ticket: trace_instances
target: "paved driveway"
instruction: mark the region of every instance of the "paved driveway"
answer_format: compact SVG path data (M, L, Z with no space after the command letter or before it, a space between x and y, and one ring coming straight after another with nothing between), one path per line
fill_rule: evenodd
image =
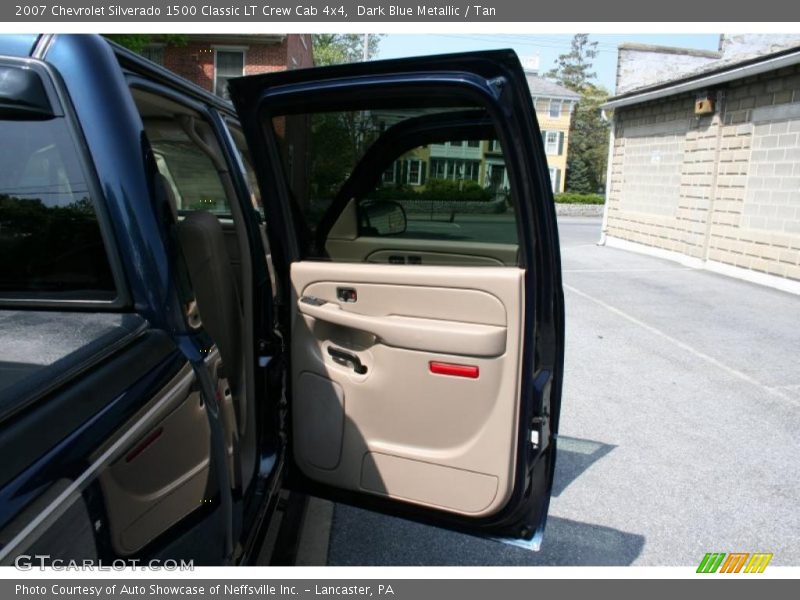
M599 219L567 218L560 221L567 315L565 383L555 489L543 549L539 553L336 505L327 562L341 565L696 565L705 552L765 551L774 553L773 564L800 565L800 298L662 260L595 245L600 227Z

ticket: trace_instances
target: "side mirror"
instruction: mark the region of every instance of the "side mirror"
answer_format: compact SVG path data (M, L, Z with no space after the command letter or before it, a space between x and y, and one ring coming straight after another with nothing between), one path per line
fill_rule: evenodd
M405 232L407 227L407 220L405 211L399 203L389 200L369 200L359 204L359 235L374 236L384 236L401 234Z
M39 75L30 69L8 66L0 66L0 117L5 118L32 119L48 119L53 117L53 111L44 85Z

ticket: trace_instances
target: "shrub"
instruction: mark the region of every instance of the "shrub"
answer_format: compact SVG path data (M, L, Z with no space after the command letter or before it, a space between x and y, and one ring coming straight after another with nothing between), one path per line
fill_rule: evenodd
M492 194L478 183L470 180L462 181L457 181L437 179L429 179L426 183L426 188L420 195L420 199L432 200L467 201L490 201L492 198Z
M605 203L605 199L604 195L598 194L563 193L562 193L553 195L556 203L565 204L592 204L601 205Z
M414 186L400 185L388 187L381 187L369 194L368 198L400 201L407 200L420 200L450 202L461 201L467 201L488 202L493 200L493 195L489 190L482 187L479 183L470 180L462 181L457 181L437 179L428 179L425 183L424 190L420 190Z

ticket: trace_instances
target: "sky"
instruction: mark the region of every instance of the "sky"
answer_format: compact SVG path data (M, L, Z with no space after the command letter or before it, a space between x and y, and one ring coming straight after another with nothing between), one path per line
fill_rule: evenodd
M467 34L443 33L422 35L402 34L390 34L383 38L380 45L378 58L384 59L408 56L507 48L513 48L524 62L525 58L538 55L540 64L540 73L544 73L553 67L559 54L568 52L572 35L553 34L549 35L485 34L471 33ZM613 93L615 81L617 53L617 46L622 43L630 42L711 50L718 50L719 34L590 34L590 40L598 42L598 54L594 61L594 69L597 74L597 82Z

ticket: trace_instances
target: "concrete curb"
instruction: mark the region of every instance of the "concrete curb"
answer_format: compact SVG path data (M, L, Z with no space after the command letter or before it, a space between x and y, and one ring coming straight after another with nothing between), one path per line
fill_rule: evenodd
M586 204L565 204L555 203L557 216L572 216L595 217L599 217L603 215L604 207L606 205Z

